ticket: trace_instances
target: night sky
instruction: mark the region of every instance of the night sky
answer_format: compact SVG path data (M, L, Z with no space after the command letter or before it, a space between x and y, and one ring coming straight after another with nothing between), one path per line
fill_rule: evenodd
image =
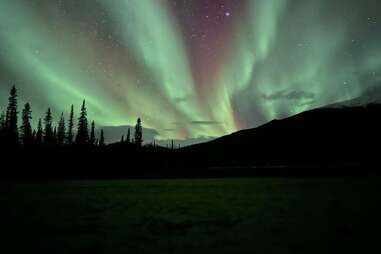
M0 110L5 107L9 89L13 83L18 87L21 103L31 102L35 122L50 105L56 117L63 111L68 113L71 103L75 105L78 112L82 99L86 98L90 118L95 120L97 124L111 126L133 124L138 116L142 117L144 126L157 130L162 139L172 138L181 139L223 135L244 128L254 127L267 121L338 101L354 98L381 81L381 1L375 0L154 0L0 0Z

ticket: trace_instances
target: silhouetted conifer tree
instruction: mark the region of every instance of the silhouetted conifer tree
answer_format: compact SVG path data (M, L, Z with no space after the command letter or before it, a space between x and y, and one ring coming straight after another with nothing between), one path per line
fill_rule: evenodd
M57 144L61 146L64 145L65 141L66 133L66 128L65 124L64 113L62 113L60 119L58 126L57 135Z
M174 150L174 141L172 139L171 144L171 150Z
M138 118L137 121L135 128L135 144L139 146L142 146L143 141L143 137L142 122L140 118Z
M87 111L85 103L85 101L84 99L81 109L80 116L78 119L78 127L76 139L76 144L80 145L84 145L88 144L89 140L88 125L87 115Z
M130 132L130 128L128 128L128 130L126 138L126 143L131 143L131 138L130 135L131 137Z
M39 119L36 135L35 142L36 145L42 145L43 139L43 134L42 121L43 120Z
M53 143L56 144L57 142L57 127L55 126L53 130Z
M8 105L6 113L5 127L5 133L7 142L11 144L18 144L19 135L18 134L18 129L17 122L18 124L18 119L17 114L18 116L17 107L17 90L15 86L13 86L10 92L10 95L8 101Z
M104 147L105 145L104 133L103 128L100 133L99 145L100 147Z
M74 126L74 107L72 104L71 109L68 123L68 127L67 140L66 139L67 144L71 145L73 143L74 133L73 134Z
M95 123L93 120L91 124L90 140L90 142L89 140L90 144L91 145L96 145L95 130Z
M124 143L124 135L122 135L120 143Z
M6 127L6 120L4 110L0 116L0 131L4 131Z
M52 114L50 108L48 108L48 110L44 119L45 128L44 129L44 144L48 145L52 145L55 143L54 140L54 132L52 124L53 120Z
M21 130L21 139L24 145L28 146L29 145L33 144L33 136L31 124L30 122L32 118L31 113L32 113L31 108L29 103L26 103L23 110L22 111L22 124L20 128Z
M3 112L0 116L0 141L3 141L4 139L6 126L5 115L4 110Z

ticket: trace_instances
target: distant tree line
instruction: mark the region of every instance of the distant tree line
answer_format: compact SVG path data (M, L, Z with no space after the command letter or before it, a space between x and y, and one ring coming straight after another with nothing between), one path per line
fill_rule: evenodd
M38 120L37 128L33 129L31 124L32 118L32 111L30 103L25 104L21 112L21 124L19 128L18 124L19 116L17 95L17 90L14 85L9 92L8 105L4 111L0 114L0 144L11 146L17 146L21 145L25 147L34 146L72 146L70 145L81 146L104 147L106 146L103 128L97 138L95 131L95 123L93 120L90 125L87 116L86 102L83 100L79 116L77 120L77 124L75 124L74 106L72 105L70 111L68 120L66 124L64 111L61 114L58 122L55 126L52 111L48 108L44 117ZM131 139L131 134L129 128L126 138L122 137L122 142L136 145L141 147L143 143L143 133L142 122L139 117L135 127L134 140Z

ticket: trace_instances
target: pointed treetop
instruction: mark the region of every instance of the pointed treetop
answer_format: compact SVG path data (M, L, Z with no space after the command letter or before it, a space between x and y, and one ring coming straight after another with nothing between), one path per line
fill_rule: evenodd
M13 85L10 92L10 95L16 95L17 94L17 90L15 85Z
M99 142L99 146L101 147L105 146L104 132L103 129L101 129Z
M91 124L90 140L90 145L94 145L96 144L95 131L95 123L93 120Z

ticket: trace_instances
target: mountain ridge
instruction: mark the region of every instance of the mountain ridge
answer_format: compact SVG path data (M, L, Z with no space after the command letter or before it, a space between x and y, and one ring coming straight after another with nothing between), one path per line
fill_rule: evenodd
M183 153L196 154L206 163L210 165L218 164L235 165L272 164L309 163L330 163L348 160L379 160L371 147L372 141L376 144L381 143L381 125L379 119L381 115L381 103L371 103L366 105L351 107L323 107L310 110L282 119L276 119L258 127L239 131L216 139L212 141L183 148Z

